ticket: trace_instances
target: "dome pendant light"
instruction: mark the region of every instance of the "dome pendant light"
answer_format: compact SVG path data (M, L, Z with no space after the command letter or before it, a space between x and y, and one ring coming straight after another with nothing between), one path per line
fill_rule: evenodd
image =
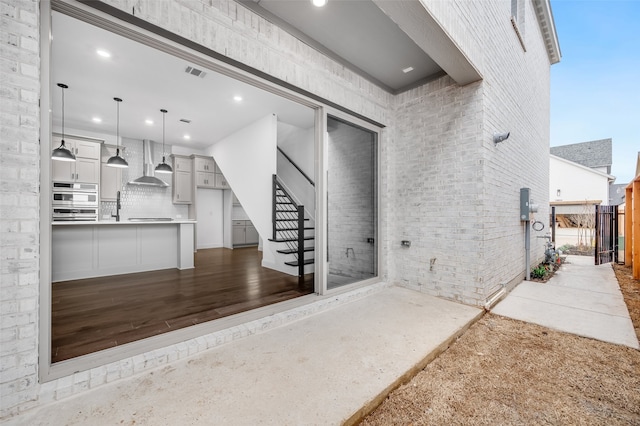
M128 168L128 163L124 158L120 156L119 143L119 105L122 99L117 97L112 99L117 102L117 126L116 147L117 147L116 151L116 155L109 158L106 164L107 166L119 168Z
M162 162L156 166L155 171L155 172L160 173L164 173L169 174L173 173L171 166L166 163L165 158L165 115L168 111L164 109L159 110L163 113L163 153Z
M61 143L59 147L53 150L51 156L52 160L63 161L71 162L76 161L76 157L65 145L65 132L64 128L65 122L64 110L65 112L64 103L64 90L68 88L68 86L61 83L56 84L62 89L62 136Z

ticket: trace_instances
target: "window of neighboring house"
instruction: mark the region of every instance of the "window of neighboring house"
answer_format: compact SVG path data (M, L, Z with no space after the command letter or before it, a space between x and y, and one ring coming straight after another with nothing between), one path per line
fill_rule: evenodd
M524 42L525 18L525 0L511 0L511 19L512 25L515 31L519 41L524 51L527 51Z

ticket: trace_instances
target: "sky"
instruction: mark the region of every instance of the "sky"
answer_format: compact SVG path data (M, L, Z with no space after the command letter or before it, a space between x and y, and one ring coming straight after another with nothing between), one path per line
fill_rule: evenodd
M561 61L551 67L551 147L601 139L611 138L613 145L613 161L611 174L616 177L615 183L628 183L633 179L640 145L640 0L550 0L562 56Z

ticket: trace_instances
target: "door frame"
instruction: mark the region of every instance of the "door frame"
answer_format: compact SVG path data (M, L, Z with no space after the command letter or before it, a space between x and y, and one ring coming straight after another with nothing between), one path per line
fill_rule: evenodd
M384 125L308 92L235 61L202 47L194 50L196 44L188 40L187 44L176 41L180 36L169 38L149 30L150 24L140 25L140 18L130 16L124 20L104 11L105 7L118 10L101 2L81 2L74 0L44 1L40 1L40 48L41 52L40 103L40 246L38 372L40 382L45 382L120 360L252 321L274 313L274 305L249 311L230 317L194 326L54 364L51 363L51 213L50 162L52 123L51 104L51 92L54 86L51 80L51 21L53 12L61 13L189 61L212 71L223 74L311 108L315 110L315 144L317 227L326 230L326 181L326 160L324 155L326 148L326 116L330 114L350 122L372 129L378 133L378 159L381 144L380 132ZM377 277L327 292L324 262L317 262L315 266L315 295L304 296L278 304L277 311L283 311L311 303L320 296L344 292L379 281ZM321 236L315 241L318 252L326 259L326 236ZM380 161L378 160L378 198L380 206ZM382 264L380 245L378 243L378 265ZM378 233L380 229L380 216L378 212Z

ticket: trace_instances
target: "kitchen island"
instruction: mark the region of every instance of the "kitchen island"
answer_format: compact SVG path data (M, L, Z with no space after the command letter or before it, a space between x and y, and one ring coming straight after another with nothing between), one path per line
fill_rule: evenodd
M52 222L52 282L71 280L173 268L182 269L190 269L194 267L194 226L196 222L191 220L167 220L148 218L139 218L125 221L69 222Z

